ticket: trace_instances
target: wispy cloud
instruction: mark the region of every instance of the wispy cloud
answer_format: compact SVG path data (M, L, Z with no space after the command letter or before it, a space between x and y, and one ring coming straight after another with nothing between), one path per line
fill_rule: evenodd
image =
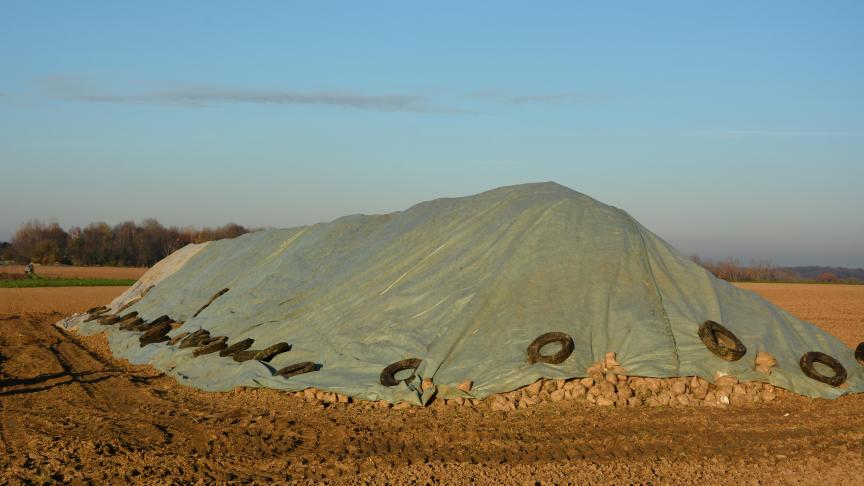
M583 103L603 101L607 100L608 96L596 93L574 92L541 93L521 94L504 93L496 91L478 91L470 94L473 98L496 102L516 104L530 104L547 103L551 104L572 103Z
M710 136L733 137L784 137L839 136L864 136L864 130L760 130L693 130L689 131L679 131L659 132L668 134L690 136Z
M132 93L120 93L103 91L74 79L60 76L37 80L43 92L51 96L73 101L95 103L151 104L191 107L203 107L220 104L315 105L319 106L342 107L366 110L431 113L463 113L463 110L435 105L429 97L416 94L397 93L381 94L367 94L344 91L306 91L243 89L230 89L206 86L186 86Z
M330 92L326 91L304 92L207 88L199 90L170 90L131 95L89 94L78 94L67 97L76 101L114 103L136 103L147 104L154 103L201 107L221 103L235 103L289 105L316 105L346 107L370 110L428 112L447 111L451 110L427 106L423 97L415 95L396 94L380 95L370 95L346 92Z
M105 103L191 107L203 107L228 104L247 104L293 106L301 105L335 107L379 111L427 113L477 113L458 106L462 102L478 101L507 104L551 104L588 103L606 100L607 96L593 93L567 92L516 94L492 90L447 94L426 92L420 93L403 92L399 93L370 94L346 90L316 90L306 91L277 89L231 88L202 84L191 84L172 82L131 83L125 90L119 90L108 87L99 79L93 80L87 77L59 75L37 79L36 84L42 94L54 98L85 103Z

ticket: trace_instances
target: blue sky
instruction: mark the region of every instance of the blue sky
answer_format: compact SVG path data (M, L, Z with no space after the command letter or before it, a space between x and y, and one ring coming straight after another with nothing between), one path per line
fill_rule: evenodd
M0 240L8 239L21 221L56 218L65 226L155 217L165 224L219 225L231 221L250 226L284 227L329 220L345 214L390 212L434 197L466 195L507 184L553 180L625 210L684 252L712 258L769 259L776 263L864 266L864 2L685 2L435 3L422 6L381 2L88 2L3 2L0 25Z

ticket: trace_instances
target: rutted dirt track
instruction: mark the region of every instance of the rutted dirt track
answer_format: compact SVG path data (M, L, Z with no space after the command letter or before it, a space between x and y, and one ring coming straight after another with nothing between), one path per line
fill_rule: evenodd
M60 288L0 293L0 483L73 481L166 483L255 481L260 482L418 483L543 484L580 483L734 483L753 480L764 483L858 484L864 467L864 395L832 401L791 398L748 408L670 408L596 409L569 402L546 403L511 415L458 407L394 410L363 404L311 405L292 395L269 390L242 390L229 393L206 393L181 386L150 368L112 360L103 336L88 338L66 334L50 325L62 314L108 302L121 288L73 289ZM860 332L864 317L860 312L853 320L852 332ZM832 323L826 320L816 322L831 331Z

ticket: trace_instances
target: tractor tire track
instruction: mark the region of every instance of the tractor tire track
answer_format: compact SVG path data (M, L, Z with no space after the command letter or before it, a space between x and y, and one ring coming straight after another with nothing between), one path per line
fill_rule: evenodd
M209 393L186 387L150 368L112 359L104 336L86 337L67 333L51 325L57 317L33 315L0 321L0 461L0 484L77 482L122 483L266 482L312 484L327 482L354 484L455 483L496 484L531 483L662 483L797 482L850 483L864 466L864 396L848 396L835 401L795 398L756 407L724 410L710 408L643 408L601 409L585 407L576 402L547 403L509 414L435 402L430 407L396 410L365 402L346 404L309 403L300 395L265 389L242 389L220 393ZM100 302L81 302L86 309Z

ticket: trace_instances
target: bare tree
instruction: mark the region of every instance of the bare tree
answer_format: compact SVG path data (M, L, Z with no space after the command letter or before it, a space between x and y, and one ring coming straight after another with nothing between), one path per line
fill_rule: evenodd
M166 228L154 219L146 219L139 224L129 221L111 227L105 223L92 223L84 228L72 227L67 234L55 220L45 225L38 220L28 221L20 226L11 244L3 248L3 256L22 261L32 261L44 263L72 263L78 265L130 265L149 266L187 244L226 238L231 238L250 232L247 228L233 223L213 229L205 228L197 230L193 227L178 228L174 227Z
M67 234L55 220L45 224L37 220L31 220L21 225L13 237L12 245L20 259L41 263L54 263L62 261L69 239Z

